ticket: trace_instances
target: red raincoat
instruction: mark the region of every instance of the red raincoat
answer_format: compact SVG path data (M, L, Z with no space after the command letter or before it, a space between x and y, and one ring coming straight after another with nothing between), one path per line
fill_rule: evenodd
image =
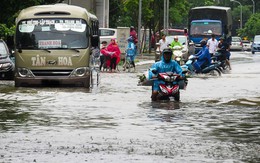
M116 57L117 59L116 63L117 65L120 61L120 56L121 52L119 48L118 44L114 43L111 42L107 47L107 50L110 52L116 52L110 57L112 58Z

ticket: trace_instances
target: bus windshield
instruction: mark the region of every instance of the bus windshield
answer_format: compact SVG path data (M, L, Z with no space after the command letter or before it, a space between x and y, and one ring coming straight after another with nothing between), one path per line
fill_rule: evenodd
M78 49L83 48L87 48L89 45L88 36L89 38L89 28L85 20L81 19L72 19L68 18L64 19L62 18L44 19L33 19L23 20L18 23L17 27L16 38L16 47L24 49L61 49L76 48Z
M193 35L208 35L215 34L217 36L221 36L222 30L221 22L210 22L202 21L204 22L200 21L202 22L193 22L191 23L190 34Z

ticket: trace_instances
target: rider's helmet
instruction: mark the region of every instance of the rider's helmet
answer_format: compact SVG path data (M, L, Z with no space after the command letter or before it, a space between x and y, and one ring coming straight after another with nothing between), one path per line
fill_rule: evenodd
M170 62L173 54L172 50L169 48L165 48L162 52L163 57L165 62L167 63Z
M207 43L208 42L204 39L203 38L200 42L201 47L204 47Z
M178 41L178 36L174 36L174 40L177 41Z

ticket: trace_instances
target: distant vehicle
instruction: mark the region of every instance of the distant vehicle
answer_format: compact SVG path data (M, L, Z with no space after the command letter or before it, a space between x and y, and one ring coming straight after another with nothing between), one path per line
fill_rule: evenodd
M10 54L7 44L1 39L0 40L0 79L8 79L12 80L14 77L14 69L15 67L12 54Z
M168 36L179 35L187 35L187 30L183 29L173 29L169 28L171 29L166 30ZM158 43L160 39L159 31L158 32L157 31L155 35L156 39L155 39ZM164 33L164 29L163 28L160 32L163 33Z
M100 36L100 43L101 45L102 41L105 41L109 44L112 38L118 39L117 38L117 29L113 28L99 28Z
M260 52L260 35L255 35L254 40L253 39L251 50L252 54L255 54L255 52Z
M188 17L188 33L189 39L193 41L195 45L196 51L197 52L199 51L201 47L199 42L203 39L212 37L211 36L211 34L215 34L217 40L219 40L219 37L225 35L229 43L230 43L231 39L232 21L231 7L213 6L202 6L200 7L195 7L190 9Z
M231 43L230 50L238 50L242 51L243 49L243 45L241 37L233 36L232 37Z
M172 28L168 29L167 34L168 32L169 37L171 35L186 35L187 33L185 32L188 32L184 30L186 29L170 29ZM164 32L163 28L161 31L162 32Z
M243 48L244 51L251 51L252 42L248 40L242 40Z
M177 35L178 37L178 41L181 43L182 47L183 58L184 60L188 60L188 57L193 54L194 54L195 50L194 44L191 42L189 42L188 37L183 35ZM166 36L166 38L170 43L173 42L175 36Z
M192 54L194 54L195 48L193 43L191 42L189 42L188 37L184 35L176 35L172 36L166 36L166 40L167 40L171 43L173 42L174 38L174 36L178 36L178 40L182 45L182 50L181 50L183 54L183 58L184 60L188 60L188 57ZM159 61L161 57L159 56L161 56L160 52L156 52L155 61ZM159 45L158 42L157 44Z

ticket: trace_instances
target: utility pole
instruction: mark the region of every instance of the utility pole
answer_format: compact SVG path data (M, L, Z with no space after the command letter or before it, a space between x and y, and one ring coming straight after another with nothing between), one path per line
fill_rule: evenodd
M138 41L137 52L141 53L142 55L141 50L141 45L142 47L141 42L141 22L142 8L142 0L139 0L139 9L138 24ZM143 56L142 57L143 59Z
M166 4L167 0L164 0L164 14L163 21L164 19L163 23L164 21L163 29L163 33L166 34L166 22L167 12L166 7L167 9L166 5L167 6Z
M234 0L230 0L231 2L235 2L239 4L240 6L240 27L242 30L242 4L238 1Z
M166 9L166 35L168 35L169 21L169 0L167 0Z
M255 4L254 0L252 0L253 4L253 14L255 14Z

